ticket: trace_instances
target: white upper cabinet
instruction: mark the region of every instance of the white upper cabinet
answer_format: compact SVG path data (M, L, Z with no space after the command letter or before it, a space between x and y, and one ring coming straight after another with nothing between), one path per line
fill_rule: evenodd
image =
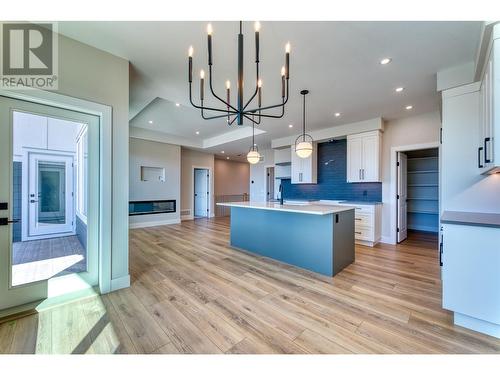
M479 140L477 148L477 165L479 172L484 174L493 173L500 171L500 39L492 39L489 55L485 62L479 95Z
M380 166L381 144L381 133L377 131L357 134L347 136L347 182L351 183L356 182L380 182L381 180Z
M313 142L313 151L311 155L307 158L301 158L297 156L294 145L291 148L291 184L317 184L317 144Z
M291 156L290 151L291 147L288 147L280 149L275 149L274 152L274 161L275 165L285 165L290 163L291 161Z

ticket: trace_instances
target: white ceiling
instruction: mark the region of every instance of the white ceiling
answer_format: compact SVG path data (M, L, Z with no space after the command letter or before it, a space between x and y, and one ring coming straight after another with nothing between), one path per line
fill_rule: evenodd
M301 123L301 89L309 88L307 125L309 129L319 129L379 117L389 120L427 112L438 109L439 99L436 90L436 71L473 61L481 30L481 22L261 22L261 69L264 105L273 104L280 100L280 69L284 62L284 45L288 40L292 45L290 76L291 95L284 118L265 120L259 127L264 133L255 137L260 148L269 147L272 139L300 133ZM187 49L192 44L194 48L194 97L199 98L198 71L206 68L206 22L60 22L58 31L70 37L127 59L131 62L130 87L130 112L131 126L144 128L184 138L201 145L205 139L221 135L238 127L229 128L224 119L205 121L189 103L187 79ZM213 22L214 58L214 88L223 97L225 79L230 79L234 88L236 75L238 22ZM245 22L245 97L249 97L255 83L253 22ZM216 145L205 149L231 156L247 151L250 145L249 132L245 132L244 139ZM392 57L392 62L384 67L378 63L382 57ZM405 86L403 93L395 93L394 88ZM408 112L404 106L412 104L414 109ZM341 117L334 117L334 112L341 112Z

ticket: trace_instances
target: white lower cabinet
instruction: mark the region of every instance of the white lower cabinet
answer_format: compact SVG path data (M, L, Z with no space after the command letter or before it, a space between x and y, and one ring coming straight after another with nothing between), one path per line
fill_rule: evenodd
M374 246L381 240L381 224L382 204L360 204L338 203L338 205L355 207L355 239L356 243L369 246Z
M500 338L500 228L452 224L442 224L442 250L441 254L442 268L443 298L443 307L454 312L454 323L459 325Z

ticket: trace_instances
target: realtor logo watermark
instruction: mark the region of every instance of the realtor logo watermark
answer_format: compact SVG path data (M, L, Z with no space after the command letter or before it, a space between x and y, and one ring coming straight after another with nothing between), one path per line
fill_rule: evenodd
M35 88L47 90L58 90L58 54L57 23L36 23L3 22L0 29L1 52L0 65L0 88L11 89L18 89Z

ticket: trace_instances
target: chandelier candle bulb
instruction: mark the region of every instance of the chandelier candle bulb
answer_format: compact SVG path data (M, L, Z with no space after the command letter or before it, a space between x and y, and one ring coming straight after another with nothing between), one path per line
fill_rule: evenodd
M201 70L200 73L200 98L202 102L204 99L204 78L205 74L204 70Z
M289 62L290 52L291 46L290 48L290 43L287 43L285 48L286 56L285 63L285 67L286 79L289 79Z
M229 119L230 102L230 82L228 79L226 82L226 99L227 103L228 117Z
M259 39L260 23L261 22L257 21L255 23L255 41L256 59L256 63L259 63Z
M188 50L188 67L189 65L188 72L188 78L190 84L192 81L192 59L193 53L194 51L192 46L190 46Z
M209 66L212 65L212 28L211 24L208 24L207 28L208 40L208 64Z
M281 84L282 98L286 97L285 96L285 67L283 66L281 70Z

